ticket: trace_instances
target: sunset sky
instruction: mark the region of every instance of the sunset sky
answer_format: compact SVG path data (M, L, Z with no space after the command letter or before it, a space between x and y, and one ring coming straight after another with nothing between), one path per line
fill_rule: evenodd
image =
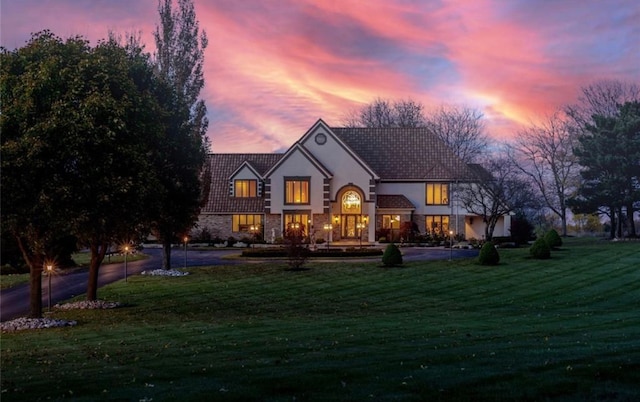
M197 16L210 41L205 56L205 88L201 94L208 106L210 123L208 132L213 152L263 152L284 151L320 117L331 126L341 126L346 113L379 97L387 99L411 99L424 104L427 110L443 103L460 104L480 109L485 114L487 133L497 139L510 138L519 126L576 100L580 87L604 78L640 83L640 2L636 0L238 0L195 0ZM140 32L149 52L154 52L153 31L158 20L157 0L1 0L1 45L9 49L24 46L31 33L47 29L64 38L80 34L94 43L111 32Z

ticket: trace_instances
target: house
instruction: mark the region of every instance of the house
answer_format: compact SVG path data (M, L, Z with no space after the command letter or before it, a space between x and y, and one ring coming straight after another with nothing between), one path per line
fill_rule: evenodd
M289 230L296 230L317 240L322 238L332 243L361 241L369 244L382 238L398 241L407 222L412 222L419 232L444 235L451 233L462 234L466 238L482 238L484 231L483 219L464 211L454 197L457 184L474 180L474 172L449 147L426 128L332 128L319 119L307 132L284 153L254 154L209 154L207 164L206 202L201 211L197 225L198 230L206 229L214 235L224 239L230 236L237 238L259 234L268 242L273 242ZM510 217L502 217L493 235L498 236L508 235Z

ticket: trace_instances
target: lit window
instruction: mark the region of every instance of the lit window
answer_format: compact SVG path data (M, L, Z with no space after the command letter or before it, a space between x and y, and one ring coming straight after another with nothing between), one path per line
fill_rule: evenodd
M235 180L234 187L234 191L235 197L257 197L257 180Z
M426 232L433 234L447 234L449 230L449 216L445 215L442 216L438 215L427 215L426 218Z
M285 204L309 204L309 188L310 178L285 178Z
M300 233L305 234L310 220L310 213L306 211L302 212L298 211L285 211L283 215L284 219L284 226L285 230L289 230L295 227L296 229L300 230Z
M400 216L398 215L383 215L382 226L383 229L399 229L400 227Z
M251 232L251 228L253 225L254 230L261 227L262 223L262 216L258 214L238 214L232 216L232 232L243 232L247 233Z
M353 191L346 191L342 197L342 213L349 214L361 214L361 200L360 196L357 192Z
M449 205L449 188L447 183L426 183L426 205Z

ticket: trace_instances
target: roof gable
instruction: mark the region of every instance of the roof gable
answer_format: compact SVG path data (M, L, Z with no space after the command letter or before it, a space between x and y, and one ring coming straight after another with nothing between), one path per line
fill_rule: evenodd
M326 178L332 178L332 173L319 161L302 145L298 141L283 155L281 159L277 162L265 173L264 177L267 178L271 175L288 160L297 153L301 153L310 163L313 166Z
M309 143L316 134L321 133L330 136L335 143L360 166L375 180L379 179L377 174L358 153L351 149L349 145L333 132L331 128L321 119L320 119L296 142L304 146Z
M247 169L253 173L256 177L261 179L263 178L261 174L258 171L248 160L245 160L231 175L228 179L231 180L236 176L242 171L245 169Z
M259 177L264 177L264 173L276 163L284 155L273 153L271 154L209 154L207 158L206 167L205 171L208 175L210 182L208 189L208 194L204 195L205 201L201 213L263 213L264 209L264 197L246 198L238 198L230 196L228 182L233 175L240 171L243 166L251 166L255 171Z

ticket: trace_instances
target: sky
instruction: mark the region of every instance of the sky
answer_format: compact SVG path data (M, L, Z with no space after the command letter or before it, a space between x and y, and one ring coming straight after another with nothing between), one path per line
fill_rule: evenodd
M640 83L640 1L631 0L194 0L197 17L210 42L205 54L205 87L201 94L208 108L210 149L214 153L284 152L320 118L331 126L342 126L347 114L377 99L412 100L423 104L427 112L443 104L462 105L480 110L484 114L486 134L498 141L510 140L521 128L578 99L580 88L603 79ZM25 45L32 33L47 29L63 38L80 35L94 43L112 31L118 33L139 32L148 52L154 52L153 32L158 22L157 0L0 0L0 45L11 50Z

